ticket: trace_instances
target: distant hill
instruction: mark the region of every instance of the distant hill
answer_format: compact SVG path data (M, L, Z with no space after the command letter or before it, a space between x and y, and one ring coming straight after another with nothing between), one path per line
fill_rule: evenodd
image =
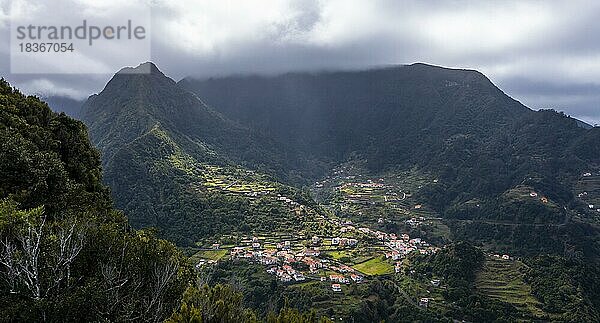
M80 118L82 105L86 101L82 100L77 100L69 97L61 96L50 96L48 97L42 98L48 105L53 111L58 113L63 112L69 116L75 118Z

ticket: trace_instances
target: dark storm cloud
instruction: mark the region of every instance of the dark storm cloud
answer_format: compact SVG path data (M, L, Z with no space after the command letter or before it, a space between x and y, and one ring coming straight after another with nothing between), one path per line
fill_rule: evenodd
M592 1L501 1L397 1L309 0L201 1L169 1L155 0L153 5L152 58L164 72L177 80L190 75L197 77L246 73L280 73L290 71L334 69L358 69L382 65L424 62L439 65L480 70L509 94L532 108L555 108L591 123L600 123L600 42L596 40L600 31L600 3ZM8 74L6 43L3 38L0 68L3 75L28 91L52 91L80 97L99 91L110 76L34 75L20 76Z

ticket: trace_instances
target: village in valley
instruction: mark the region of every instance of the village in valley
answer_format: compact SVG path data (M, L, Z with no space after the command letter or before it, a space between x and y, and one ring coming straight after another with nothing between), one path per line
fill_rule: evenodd
M410 171L375 177L364 176L354 163L335 168L334 173L311 186L311 194L319 204L310 205L274 189L237 183L231 185L224 181L214 181L214 187L225 191L229 194L242 194L254 199L258 196L270 196L272 200L288 210L291 223L301 226L299 230L256 232L252 234L236 234L198 243L198 249L193 257L199 270L207 269L220 262L228 261L242 265L252 263L260 266L261 270L280 284L291 288L311 284L343 298L351 297L352 285L360 286L374 279L388 278L409 302L422 308L452 306L444 302L442 295L446 285L442 278L425 276L416 272L411 262L415 255L434 255L450 241L448 229L434 211L416 197L416 192L426 185L439 185L439 180L434 177ZM491 296L506 294L498 288L516 288L519 294L525 283L521 281L513 282L511 286L494 286L493 282L498 273L515 273L520 264L511 255L499 253L488 253L486 257L490 272L477 279L483 291ZM532 300L527 305L534 310L537 305Z
M433 254L439 249L418 238L411 239L406 233L400 236L372 230L365 227L355 228L352 223L346 222L341 225L340 232L349 233L358 238L334 237L320 237L315 235L307 241L297 240L270 241L256 237L242 241L243 245L237 246L230 249L230 255L232 259L244 259L264 265L268 273L276 276L278 280L285 283L309 280L317 280L323 282L331 282L332 291L340 292L343 284L360 283L369 275L378 274L382 275L400 271L402 265L401 260L408 254L412 252L418 252L422 254ZM341 261L339 255L344 253L350 254L360 248L373 249L380 252L374 253L372 258L362 263L351 266ZM367 248L367 241L377 240L379 242ZM364 265L368 261L374 268ZM221 247L214 244L215 249ZM392 268L391 263L396 264Z
M289 209L293 217L303 224L304 229L296 232L258 232L253 235L235 235L212 242L204 242L195 257L197 269L201 269L221 261L249 262L261 265L264 271L282 284L290 286L314 282L334 293L343 294L346 286L365 283L373 277L395 276L409 271L407 259L410 254L430 255L436 253L443 245L431 243L421 236L408 232L439 221L423 205L414 201L409 189L400 189L399 176L394 174L394 181L387 178L366 178L360 175L352 175L351 165L336 170L331 176L313 185L313 195L320 195L325 189L332 193L329 198L319 200L319 209L305 205L291 197L261 187L255 193L247 185L243 191L231 191L235 186L216 181L215 186L235 194L243 194L250 197L257 195L270 196ZM408 230L387 230L385 225L399 220ZM440 288L442 284L440 278L429 281L430 287ZM429 297L416 297L420 306L428 306ZM376 212L376 216L369 211L374 209L385 209L387 213ZM423 178L414 188L425 183Z

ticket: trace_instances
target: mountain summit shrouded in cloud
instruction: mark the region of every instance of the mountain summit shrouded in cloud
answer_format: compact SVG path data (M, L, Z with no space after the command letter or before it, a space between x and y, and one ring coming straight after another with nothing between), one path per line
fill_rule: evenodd
M600 47L592 40L600 28L597 17L600 12L600 4L592 1L507 1L503 2L441 1L428 2L414 1L328 1L306 0L222 2L214 1L161 1L152 1L152 58L174 77L180 79L187 76L206 77L245 73L270 74L297 71L329 69L361 69L372 66L424 61L438 65L471 68L481 71L516 98L531 108L555 108L593 124L600 122L600 98L596 91L587 91L598 86ZM1 1L0 27L2 47L0 69L10 81L31 93L39 93L44 96L65 94L80 99L100 90L107 77L50 75L8 75L10 1ZM82 12L100 15L110 7L114 12L121 5L117 0L101 4L78 2ZM32 5L36 1L12 1ZM33 16L46 12L31 10ZM45 83L35 82L43 78Z
M21 322L241 322L246 323L411 322L600 322L600 125L600 62L600 46L592 40L600 29L600 3L589 1L343 0L170 1L0 0L0 169L0 319Z

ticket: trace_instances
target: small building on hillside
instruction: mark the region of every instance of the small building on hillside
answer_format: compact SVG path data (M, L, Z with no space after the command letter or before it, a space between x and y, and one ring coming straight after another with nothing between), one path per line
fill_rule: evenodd
M341 292L341 285L336 283L337 284L332 284L331 286L333 291L336 292Z
M295 273L293 276L294 280L297 281L304 281L305 279L305 278L302 273Z
M352 274L350 276L352 280L356 283L361 283L363 281L364 277L362 275Z

